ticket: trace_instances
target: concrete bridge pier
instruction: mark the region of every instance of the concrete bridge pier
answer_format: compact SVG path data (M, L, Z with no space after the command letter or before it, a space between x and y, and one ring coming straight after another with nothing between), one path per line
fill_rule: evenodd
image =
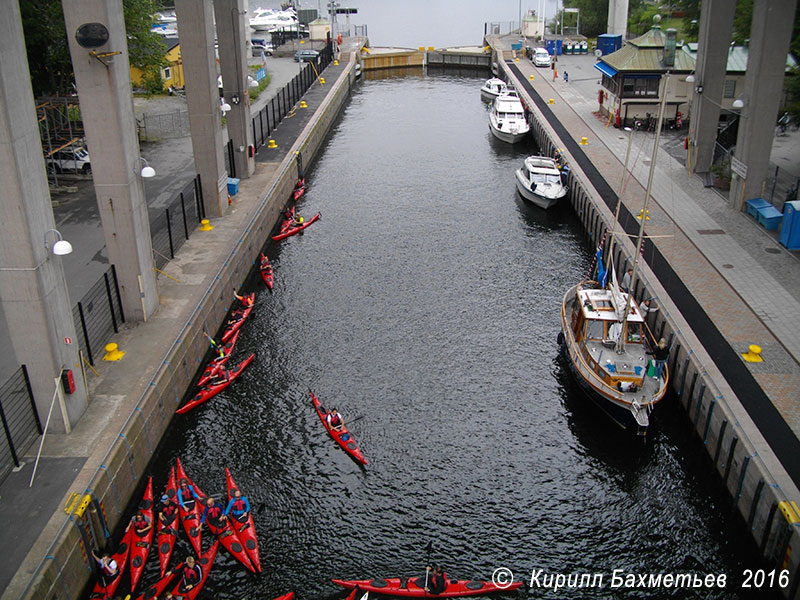
M743 103L735 153L735 157L746 166L746 178L734 174L731 186L729 200L731 209L741 210L747 199L762 196L774 138L784 82L787 50L791 39L797 0L770 0L754 3L750 38L749 55L743 93L739 98Z
M227 116L227 125L229 137L233 145L233 161L237 178L245 179L250 177L255 169L254 146L254 136L251 124L250 103L248 79L248 65L246 53L246 28L244 0L215 0L214 4L221 70L223 79L224 97L231 106L231 110Z
M127 44L121 0L62 0L67 36L91 161L94 183L109 261L116 266L125 317L127 321L145 321L158 306L153 254L147 206L140 173L144 163L140 159L132 97ZM108 42L91 49L79 45L75 35L80 26L88 23L100 23L108 29Z
M175 6L178 19L181 54L185 72L193 74L185 80L185 86L195 164L200 178L203 194L203 204L206 215L219 217L224 213L227 181L223 151L223 141L214 49L213 9L211 0L176 0Z
M49 429L54 432L68 432L85 411L87 404L86 388L81 373L76 335L62 261L69 258L51 254L51 249L57 239L32 91L18 2L10 2L0 14L0 130L0 210L0 301L7 320L16 359L27 366L42 425L45 421L62 369L73 369L77 390L73 394L61 397L53 411Z

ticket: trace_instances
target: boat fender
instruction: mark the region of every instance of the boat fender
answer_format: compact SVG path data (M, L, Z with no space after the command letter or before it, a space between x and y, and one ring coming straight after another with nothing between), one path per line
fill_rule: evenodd
M564 344L564 336L563 332L560 331L557 336L557 343L559 346Z

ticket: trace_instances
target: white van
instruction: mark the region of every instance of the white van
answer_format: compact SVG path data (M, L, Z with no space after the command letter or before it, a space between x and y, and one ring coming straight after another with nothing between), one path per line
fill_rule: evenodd
M536 67L549 67L551 63L549 54L546 49L542 48L535 48L534 50L532 63L533 62Z

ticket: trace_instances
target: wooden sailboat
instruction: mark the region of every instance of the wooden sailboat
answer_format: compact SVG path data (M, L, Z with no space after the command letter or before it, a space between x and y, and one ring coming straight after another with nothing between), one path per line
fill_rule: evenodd
M625 429L634 429L641 434L646 433L653 408L665 395L670 375L665 364L659 377L650 358L656 342L632 296L619 288L612 263L606 271L602 263L602 249L598 249L598 280L585 280L566 291L561 310L561 333L559 337L560 349L577 381L592 400L617 423ZM652 184L664 109L665 93L660 107L650 171L642 215L646 215ZM644 233L644 217L639 230L629 289L634 290ZM623 179L627 172L627 156Z

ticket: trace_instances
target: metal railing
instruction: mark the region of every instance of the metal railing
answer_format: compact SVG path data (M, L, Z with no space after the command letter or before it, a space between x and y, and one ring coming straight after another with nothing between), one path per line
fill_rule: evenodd
M138 135L140 141L157 141L162 139L182 137L186 136L190 134L189 116L187 110L179 110L172 113L153 115L145 113L136 119Z
M196 175L173 199L167 208L161 212L150 215L150 226L155 265L157 269L161 269L170 260L174 258L177 251L182 246L204 217L202 203L199 191L199 175Z
M0 423L3 427L5 443L0 443L0 482L4 480L14 467L20 466L20 458L42 432L42 427L39 418L25 365L21 365L19 369L4 383L0 387Z
M112 334L118 332L120 324L125 322L115 267L113 264L73 308L73 318L80 348L92 366L97 354Z
M333 60L333 51L331 45L326 45L315 61L306 63L302 70L267 103L252 119L252 124L254 139L254 143L256 150L266 143L274 130L316 80L317 74L324 70Z

